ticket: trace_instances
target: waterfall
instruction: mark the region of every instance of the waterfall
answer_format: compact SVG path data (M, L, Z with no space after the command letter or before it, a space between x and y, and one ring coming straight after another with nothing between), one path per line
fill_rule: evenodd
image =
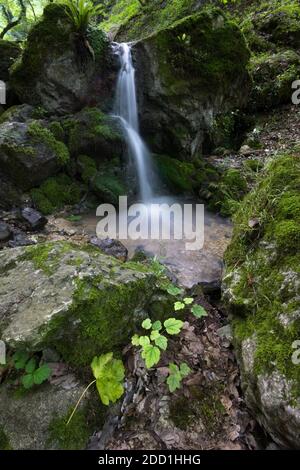
M119 118L124 132L129 153L133 160L136 168L140 196L143 202L150 201L153 195L150 182L151 174L151 157L149 152L139 133L138 112L137 103L135 81L135 70L133 65L130 45L125 43L116 46L120 58L121 66L118 79L114 115Z

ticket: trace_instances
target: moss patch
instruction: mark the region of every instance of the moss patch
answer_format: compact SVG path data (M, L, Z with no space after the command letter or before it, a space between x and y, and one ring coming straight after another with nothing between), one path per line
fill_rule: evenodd
M65 417L57 418L53 419L49 426L49 436L47 445L54 445L61 450L80 450L85 449L89 438L91 435L91 430L88 424L86 414L84 410L77 410L70 423L66 425L68 419L73 409L71 408Z
M61 209L66 205L73 205L79 202L82 194L82 189L78 183L73 181L65 174L61 174L57 176L49 178L38 188L31 190L31 196L35 205L43 214L47 215L52 213L56 210Z
M35 140L43 144L47 147L53 152L54 152L58 161L61 165L65 165L69 161L70 157L69 151L65 144L57 139L51 130L44 127L40 122L36 121L32 121L28 127L28 134ZM53 128L54 124L52 122L52 128L57 135L59 127L58 123Z

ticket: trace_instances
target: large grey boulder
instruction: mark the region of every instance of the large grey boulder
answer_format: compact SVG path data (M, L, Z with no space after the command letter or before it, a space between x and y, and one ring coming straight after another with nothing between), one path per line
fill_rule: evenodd
M221 10L210 7L201 9L199 13L187 17L135 44L133 50L136 66L140 108L141 127L152 149L158 153L164 153L168 155L180 155L182 159L191 158L199 152L205 139L212 130L216 116L229 110L243 105L247 100L250 82L247 67L249 53L243 35L237 26L226 18Z
M102 253L91 245L80 247L64 242L42 244L32 247L3 250L0 254L0 327L1 337L9 348L39 351L49 346L58 350L66 360L77 365L88 364L95 355L117 350L126 344L142 320L152 312L157 311L157 302L160 306L158 314L163 315L167 298L160 288L159 277L143 265L123 263Z

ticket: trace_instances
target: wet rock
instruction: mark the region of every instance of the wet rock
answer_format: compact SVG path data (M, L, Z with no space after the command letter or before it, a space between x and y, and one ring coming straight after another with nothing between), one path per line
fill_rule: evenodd
M11 240L8 242L8 246L11 248L33 245L35 244L35 241L34 241L28 237L25 233L21 232L17 232L19 233L14 233L13 238L13 240Z
M182 160L186 160L200 153L206 136L212 131L216 116L227 112L235 107L241 107L245 104L250 86L249 76L246 68L249 58L249 53L242 33L219 9L209 8L186 18L165 29L161 30L145 39L136 43L133 49L136 66L139 95L141 125L143 132L151 143L151 147L155 152L168 155L181 155Z
M11 227L10 229L9 225L4 222L0 221L0 243L8 241L11 238L12 234Z
M125 262L127 260L128 256L128 251L126 247L119 241L108 238L104 239L100 239L96 237L92 237L90 241L91 244L99 249L106 254L109 255L113 256L121 261Z
M40 213L34 209L29 207L27 207L21 210L21 217L25 224L29 230L34 231L41 230L47 223L48 222L46 217L45 217Z

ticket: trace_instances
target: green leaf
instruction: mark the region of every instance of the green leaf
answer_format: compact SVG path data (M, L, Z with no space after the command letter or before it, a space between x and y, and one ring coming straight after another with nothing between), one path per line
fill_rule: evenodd
M105 365L111 361L113 357L113 353L109 353L102 355L99 357L94 357L93 362L92 360L91 366L93 374L96 379L100 378L103 373L103 372Z
M139 345L143 347L150 344L150 340L148 336L141 336L139 339Z
M155 330L154 330L151 332L150 339L153 341L157 339L157 337L158 339L160 335L159 331Z
M176 296L182 294L182 289L179 288L173 285L171 285L167 288L167 292L171 295Z
M25 369L26 373L31 374L35 371L36 367L36 362L35 358L31 358L27 363Z
M185 363L181 363L180 366L180 373L182 377L183 378L189 375L191 371L190 367Z
M185 304L182 302L178 301L174 303L174 310L176 311L183 310L185 308Z
M194 299L192 298L185 298L183 299L185 304L185 305L189 305L193 303Z
M142 328L146 329L147 330L151 329L152 325L152 323L150 319L148 318L146 319L142 322Z
M181 385L181 380L182 380L181 376L179 372L175 373L171 373L167 379L167 383L170 391L172 393L177 389L179 389Z
M110 402L114 403L121 397L124 392L123 383L125 375L125 370L122 361L113 358L113 353L108 353L99 357L95 357L92 362L91 367L96 380L96 386L101 400L104 405L109 405Z
M170 373L171 373L175 374L179 372L179 369L177 365L173 363L169 363L169 369Z
M43 365L34 371L33 376L34 383L37 385L40 385L50 377L52 371L48 364L43 364Z
M104 378L100 379L97 379L96 384L97 389L101 400L104 405L108 406L110 402L114 403L122 396L124 392L124 388L122 384L117 381L113 380L108 380Z
M157 346L161 349L165 351L167 348L168 344L168 340L165 336L161 335L155 340L156 347Z
M28 353L23 351L17 351L12 357L12 358L14 362L14 366L17 370L24 369L29 358L30 357Z
M138 346L140 345L140 341L139 343L140 337L136 334L132 337L131 342L133 346Z
M23 385L25 389L29 389L33 387L34 383L34 379L33 374L27 374L23 376L21 380Z
M206 317L208 315L205 309L200 305L194 305L191 310L191 311L196 318Z
M169 318L164 322L164 326L168 334L173 335L179 334L181 329L183 325L183 322L174 318Z
M146 365L146 366L148 369L152 367L158 363L160 359L160 351L158 347L151 345L146 345L144 349L144 357Z
M159 321L155 321L152 326L152 329L156 331L160 331L162 328L162 323Z

